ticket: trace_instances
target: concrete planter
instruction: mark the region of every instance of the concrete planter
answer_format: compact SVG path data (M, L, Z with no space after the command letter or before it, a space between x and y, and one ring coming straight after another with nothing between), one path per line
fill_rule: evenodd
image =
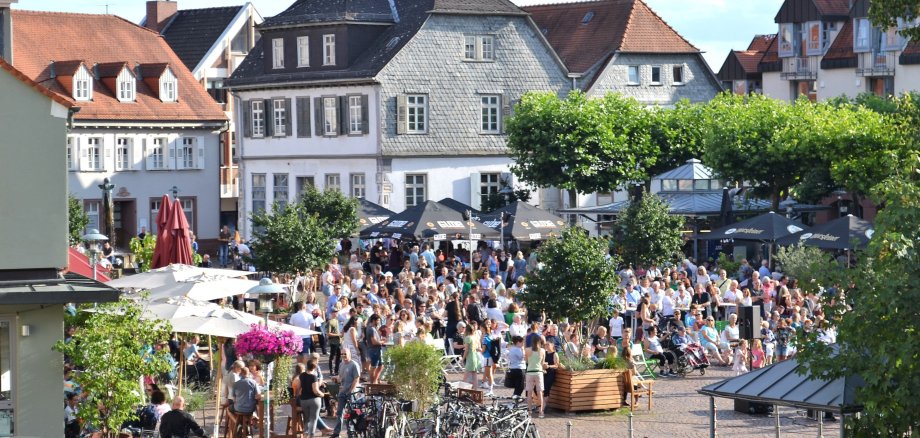
M616 409L623 406L623 402L626 395L626 370L612 370L608 369L577 371L558 369L556 373L556 379L547 402L547 406L569 412Z

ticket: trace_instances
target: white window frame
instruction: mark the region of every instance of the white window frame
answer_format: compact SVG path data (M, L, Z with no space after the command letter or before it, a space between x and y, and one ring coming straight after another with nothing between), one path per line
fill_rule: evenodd
M407 121L406 132L410 134L424 134L428 132L428 96L424 94L410 94L406 96L406 107Z
M640 67L637 65L628 65L627 68L627 85L641 85Z
M264 101L260 100L251 100L251 131L253 137L265 137L265 126Z
M363 122L362 117L363 113L362 96L358 95L348 96L349 125L348 130L349 134L363 134Z
M501 131L501 96L497 95L483 95L481 98L481 118L480 122L481 133L486 134L499 134Z
M163 83L163 102L172 102L176 101L176 83L172 80L168 80Z
M90 93L90 81L86 79L79 79L75 81L75 100L80 101L87 101L91 100Z
M324 184L324 190L329 190L327 189L333 188L340 191L342 190L341 183L341 175L338 173L327 173L324 177L325 186Z
M129 71L125 70L119 75L118 82L118 100L122 102L133 102L136 97L136 80L132 74Z
M650 85L662 85L662 67L659 65L651 66L650 73ZM659 79L655 80L655 73L657 69L657 75Z
M190 231L195 232L195 212L196 198L191 198L185 197L179 199L183 212L186 217Z
M157 229L156 218L161 207L161 199L152 199L150 202L150 207L149 214L150 212L149 231L150 234L156 235L158 230Z
M495 38L491 35L469 35L464 37L464 60L469 61L473 61L490 62L495 60Z
M336 44L335 34L324 34L323 37L324 46L323 57L323 66L334 66L336 63L336 56L335 52Z
M115 137L115 171L121 171L132 170L132 165L133 139L129 137Z
M480 200L480 205L486 202L489 196L494 194L498 194L502 188L501 185L502 180L500 172L485 172L480 174L480 189L479 193L481 201Z
M323 107L323 124L324 122L323 130L324 136L334 136L338 135L338 98L334 97L322 97Z
M673 85L684 85L686 80L685 77L685 70L683 65L673 65L672 68L672 77ZM675 72L679 72L680 80L676 77Z
M309 36L301 36L297 38L298 67L310 67L309 58Z
M258 213L266 210L266 174L262 173L256 174L251 174L251 201L252 213ZM257 184L257 180L261 179L261 184ZM261 205L261 209L257 208L257 205Z
M868 18L854 18L854 29L853 33L854 43L854 52L869 52L872 48L872 43L873 27Z
M67 170L71 171L76 169L77 157L75 145L76 145L76 138L69 135L66 139L66 162Z
M480 60L485 61L494 61L495 57L495 50L494 37L489 35L479 37L480 53Z
M350 175L351 187L351 193L353 198L366 198L366 173L354 173Z
M285 64L284 55L284 42L283 38L276 38L272 40L272 69L283 69Z
M477 37L473 35L468 35L464 37L464 60L475 61L477 58Z
M192 137L183 137L181 140L181 144L178 153L179 153L178 162L180 164L179 168L184 169L192 169L196 168L195 158L197 153L197 145L196 138Z
M153 166L151 170L162 170L167 168L167 162L169 145L167 137L156 137L150 140L152 144L150 154Z
M101 228L100 223L101 225L101 201L97 200L88 200L83 202L84 212L86 214L88 221L85 231L88 232L93 229L97 230Z
M87 137L86 140L87 155L86 162L87 167L86 170L93 171L100 171L104 170L104 145L102 137Z
M287 135L286 130L286 125L287 117L284 99L272 99L273 109L273 136L280 137Z
M427 174L405 174L405 197L406 207L413 207L427 201Z
M310 187L315 187L315 178L312 176L295 176L295 195L298 200L302 197L304 192Z
M289 204L289 183L290 179L289 174L283 173L272 174L273 188L273 203L278 204L283 208Z

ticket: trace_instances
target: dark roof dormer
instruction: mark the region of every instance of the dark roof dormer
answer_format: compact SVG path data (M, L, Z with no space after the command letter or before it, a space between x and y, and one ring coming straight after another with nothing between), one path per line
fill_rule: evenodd
M84 102L91 101L93 97L93 75L83 60L70 60L68 61L52 61L50 67L51 75L70 95L74 100Z
M267 18L257 29L262 30L330 24L362 23L371 24L392 24L397 21L389 1L385 0L299 0L284 11L273 17Z
M121 102L134 102L136 99L136 78L127 62L113 62L97 64L94 68L98 80Z
M775 23L803 23L811 21L844 21L849 18L850 0L786 0L775 17Z
M163 102L175 102L178 100L177 79L174 73L168 63L155 63L153 64L141 64L139 70L143 81L155 96Z

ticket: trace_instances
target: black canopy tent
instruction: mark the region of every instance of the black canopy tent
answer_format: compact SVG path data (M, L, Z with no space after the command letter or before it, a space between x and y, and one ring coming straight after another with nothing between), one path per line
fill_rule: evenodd
M517 201L504 207L482 215L481 219L483 223L499 231L503 231L505 239L512 239L522 242L544 240L554 235L559 235L565 224L563 219L547 211L523 202ZM502 212L511 215L511 220L502 227L501 218Z
M365 239L384 238L419 240L425 239L442 240L472 240L495 239L499 238L499 233L482 223L474 220L465 221L462 213L433 201L426 202L410 208L360 232L360 237Z
M482 213L480 210L476 209L471 206L449 197L436 201L440 204L446 207L454 210L462 214L467 211L471 211L471 217L475 220L481 220Z
M792 220L771 211L764 214L722 227L700 237L707 240L731 239L772 242L792 234L802 231L807 227L800 222Z
M874 232L873 223L851 215L847 215L821 225L816 226L804 231L778 239L776 243L780 245L789 245L798 243L819 248L845 250L866 247Z
M395 214L396 213L375 203L369 201L360 197L357 211L359 222L359 231L365 229L383 221Z
M856 390L865 383L860 376L843 377L831 380L810 375L806 367L794 357L787 360L703 387L697 393L710 396L710 436L715 438L717 424L714 398L717 397L773 405L776 422L776 435L780 435L779 416L777 406L784 406L836 413L844 416L859 412L864 408L856 401ZM840 437L845 436L844 422L841 417L840 426ZM819 421L819 428L823 428L823 423Z

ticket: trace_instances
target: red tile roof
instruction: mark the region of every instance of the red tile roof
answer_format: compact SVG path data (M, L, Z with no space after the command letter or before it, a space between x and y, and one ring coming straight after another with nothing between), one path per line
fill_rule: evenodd
M615 51L637 53L699 53L700 51L681 36L641 0L600 0L587 2L531 6L524 8L531 16L571 72L583 73Z
M0 57L0 69L8 72L14 77L33 89L54 101L68 108L75 106L72 101L69 100L62 97L58 94L50 91L46 88L37 83L3 59Z
M855 58L855 54L853 50L853 46L854 42L853 37L853 20L846 20L843 25L822 59L846 59Z
M774 37L765 51L760 63L768 63L775 62L779 61L777 45L777 39L774 34Z
M752 40L747 49L747 51L765 52L769 47L773 40L776 36L776 34L769 34L765 35L756 35Z
M51 62L55 64L54 73L60 76L68 68L75 71L81 61L91 70L96 63L105 66L125 62L131 69L138 64L168 64L178 80L178 102L165 103L158 100L157 93L140 80L136 84L136 102L128 103L119 102L113 93L99 80L94 81L92 102L75 102L81 109L75 119L92 120L178 121L190 122L225 121L226 117L220 106L211 98L160 36L156 33L116 16L87 14L28 11L12 9L14 65L28 77L68 102L74 102L72 96L51 75ZM64 62L59 60L78 60Z
M756 51L733 51L745 73L749 74L758 72L758 67L764 53Z

